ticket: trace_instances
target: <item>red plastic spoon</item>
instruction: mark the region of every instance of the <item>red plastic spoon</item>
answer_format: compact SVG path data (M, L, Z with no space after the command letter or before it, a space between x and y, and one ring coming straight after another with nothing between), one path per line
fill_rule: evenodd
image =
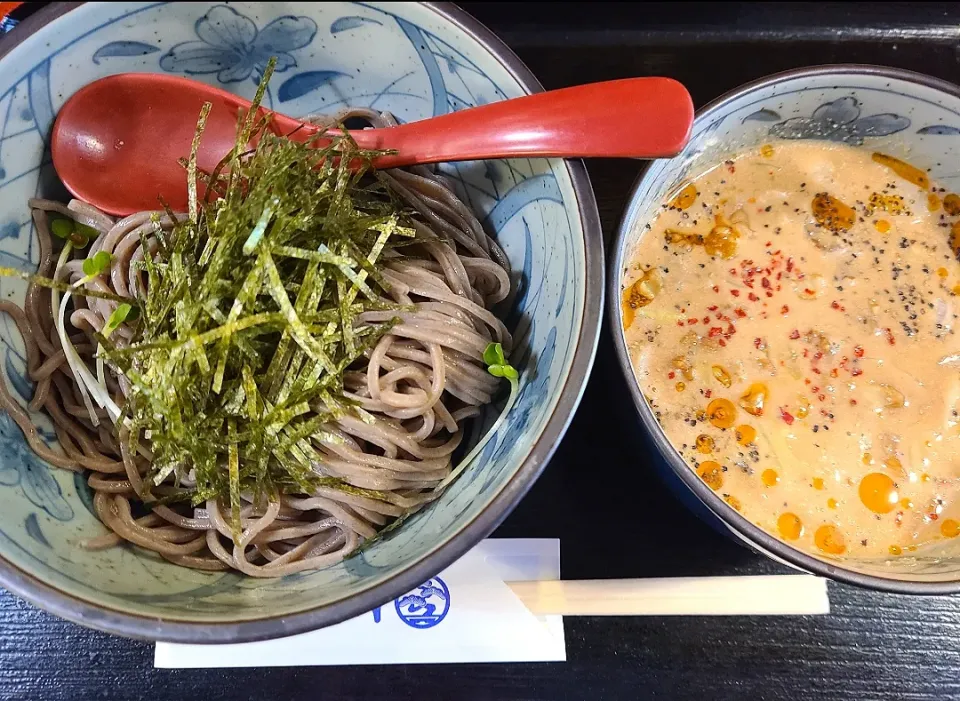
M75 93L60 109L52 134L52 156L57 173L71 193L107 212L120 215L157 208L159 194L177 211L187 209L186 173L178 160L189 155L199 113L204 101L213 103L201 143L197 165L208 172L234 147L238 111L249 109L251 103L230 93L189 79L157 74L119 74L94 81ZM397 150L397 155L381 157L375 164L380 168L438 162L519 157L611 157L652 158L676 155L688 141L693 119L693 105L686 88L672 79L651 77L618 80L556 90L490 104L395 127L350 132L362 148ZM274 112L274 132L289 133L302 125L300 121ZM318 130L309 124L290 136L304 142Z

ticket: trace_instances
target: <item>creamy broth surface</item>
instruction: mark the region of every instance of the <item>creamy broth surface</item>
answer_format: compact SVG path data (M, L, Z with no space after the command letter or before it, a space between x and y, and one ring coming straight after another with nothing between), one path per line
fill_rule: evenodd
M813 141L775 142L728 160L689 182L665 204L632 253L621 298L626 339L638 381L668 437L703 480L737 510L772 534L822 556L900 556L937 540L960 535L960 338L955 333L960 296L960 270L955 249L960 241L960 200L911 165L868 149Z

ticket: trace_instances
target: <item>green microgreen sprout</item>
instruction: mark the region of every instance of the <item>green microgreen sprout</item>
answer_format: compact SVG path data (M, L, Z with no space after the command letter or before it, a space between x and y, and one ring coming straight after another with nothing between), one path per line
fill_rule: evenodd
M82 270L85 276L89 278L97 277L108 270L112 260L111 254L105 251L100 251L92 257L87 258L83 261Z

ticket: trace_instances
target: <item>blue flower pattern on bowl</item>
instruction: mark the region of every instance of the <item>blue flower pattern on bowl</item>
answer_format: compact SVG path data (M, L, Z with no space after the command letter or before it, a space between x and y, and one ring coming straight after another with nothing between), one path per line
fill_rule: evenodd
M865 138L887 136L907 129L911 123L910 118L890 113L885 113L861 117L861 104L854 96L847 96L820 105L809 118L803 117L792 118L773 125L770 129L770 135L775 138L790 139L817 139L835 141L853 145L862 145Z
M515 160L443 164L442 169L506 251L514 266L515 295L508 303L507 323L518 343L514 364L521 369L521 393L512 413L478 458L442 498L386 540L343 565L266 582L217 573L187 572L126 547L75 557L76 540L104 532L93 516L86 479L49 467L32 453L13 421L0 414L0 556L74 596L143 615L192 619L200 609L208 621L236 620L236 612L259 607L281 616L335 601L401 569L475 517L509 480L550 416L572 362L585 304L582 231L570 174L561 161ZM348 105L388 110L405 122L522 94L510 72L433 10L415 5L376 6L364 3L305 5L290 15L288 5L241 3L117 4L104 22L101 8L87 3L66 21L83 27L47 49L31 45L0 79L0 264L35 269L39 254L25 199L51 192L52 174L44 143L57 109L68 94L98 76L133 70L164 71L189 75L250 97L269 56L278 55L277 76L268 95L268 105L276 99L288 114L331 113ZM8 355L3 367L8 386L26 403L33 389L23 374L23 344L12 321L0 314L0 340ZM0 278L0 293L22 300L24 286L18 282Z
M6 412L0 412L0 453L3 457L3 462L0 466L0 486L13 488L18 487L26 498L33 504L58 521L70 521L74 515L73 508L64 498L59 483L52 476L50 467L36 455L27 443L20 429Z
M239 82L252 77L258 81L271 57L277 57L276 72L283 72L298 64L291 52L305 47L312 42L317 32L317 25L310 17L289 15L275 19L260 30L252 20L230 7L219 5L211 9L196 22L195 29L198 40L176 44L160 60L160 67L166 71L195 75L215 73L221 83Z

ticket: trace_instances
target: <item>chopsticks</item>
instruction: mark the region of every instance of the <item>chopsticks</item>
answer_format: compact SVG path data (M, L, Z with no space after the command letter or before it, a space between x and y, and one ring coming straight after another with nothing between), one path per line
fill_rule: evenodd
M515 595L536 615L593 616L682 615L812 615L829 613L829 602L825 580L811 575L771 575L767 576L735 576L637 579L532 581L506 582Z

